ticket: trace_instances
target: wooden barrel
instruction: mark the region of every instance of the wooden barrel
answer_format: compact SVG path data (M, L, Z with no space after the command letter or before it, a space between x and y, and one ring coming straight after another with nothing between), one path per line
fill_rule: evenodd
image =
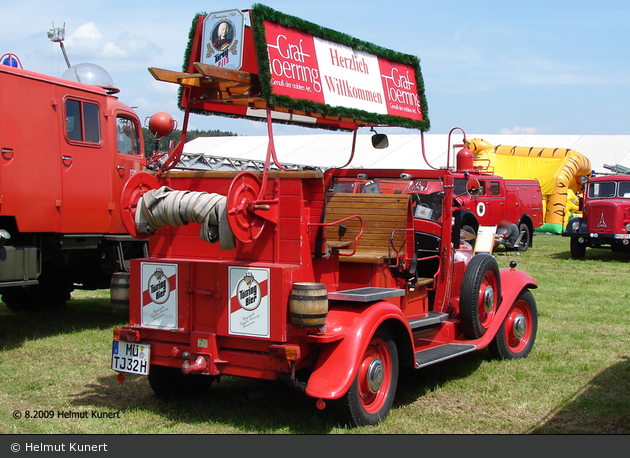
M328 300L326 287L323 283L305 282L293 283L293 286L290 297L290 313L291 321L295 326L305 328L317 328L322 327L325 323L328 310Z
M129 272L118 272L113 274L110 287L110 294L112 309L117 313L128 315L129 313Z

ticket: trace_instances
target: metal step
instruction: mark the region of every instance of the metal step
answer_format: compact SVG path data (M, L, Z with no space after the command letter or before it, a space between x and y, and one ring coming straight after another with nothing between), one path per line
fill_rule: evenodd
M369 302L389 298L403 296L405 295L405 289L391 288L365 287L356 289L333 292L328 292L328 300L336 300L358 302Z
M447 360L460 355L477 350L475 345L461 344L446 344L441 346L419 351L415 353L416 361L416 368L421 368L436 363Z
M412 320L409 321L409 325L412 330L441 323L449 318L449 314L430 311L427 317L424 317Z

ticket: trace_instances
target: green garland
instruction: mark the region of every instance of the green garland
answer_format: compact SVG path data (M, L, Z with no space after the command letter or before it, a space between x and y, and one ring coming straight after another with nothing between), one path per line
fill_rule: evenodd
M396 126L410 128L416 128L426 132L430 129L427 104L419 59L415 56L401 53L367 42L362 41L349 35L325 28L299 18L282 13L260 4L254 4L251 11L255 51L257 55L262 96L270 106L278 106L305 112L318 113L323 115L362 120L368 124ZM323 104L301 99L294 99L273 94L264 25L265 20L312 35L319 38L347 46L391 61L408 65L414 68L423 117L423 121L418 121L398 116L382 115L362 110ZM207 14L199 12L193 20L189 34L189 40L184 56L183 72L188 71L198 18ZM283 120L274 120L274 122L335 130L340 128L318 124L312 125ZM205 114L214 114L230 117L239 117L233 114L193 109L190 113ZM183 87L180 86L178 105L182 110ZM248 117L246 118L265 122L265 118Z

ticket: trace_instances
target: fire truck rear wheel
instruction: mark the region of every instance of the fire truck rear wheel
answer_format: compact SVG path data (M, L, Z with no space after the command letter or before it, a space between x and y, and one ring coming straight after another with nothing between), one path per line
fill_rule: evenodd
M495 258L488 254L478 254L472 258L465 271L462 283L460 297L460 319L462 331L466 338L475 339L482 337L493 322L498 309L501 296L501 288L498 264Z
M71 297L71 292L74 290L72 282L58 279L54 281L49 281L45 278L41 278L39 284L25 287L15 287L4 289L2 293L2 300L9 309L15 312L30 311L39 311L62 308Z
M201 395L207 392L215 378L211 376L196 374L182 374L181 370L177 368L166 367L151 365L148 377L149 384L157 397L164 400L175 399L179 399Z
M392 335L388 330L380 328L372 337L367 348L361 358L357 374L353 383L343 399L343 403L351 423L357 426L376 425L388 415L394 400L397 385L399 368L398 363L398 353L396 344Z
M521 247L520 250L521 252L525 252L530 245L531 235L529 227L526 223L520 223L519 228L519 233L524 232L523 236L520 243Z
M530 352L534 344L537 332L537 309L535 300L532 294L528 290L524 290L518 297L512 306L498 332L489 345L489 349L492 356L497 359L514 359L526 357Z
M571 237L570 244L570 251L572 259L581 259L585 257L586 249L586 242L580 243L580 242L578 237Z

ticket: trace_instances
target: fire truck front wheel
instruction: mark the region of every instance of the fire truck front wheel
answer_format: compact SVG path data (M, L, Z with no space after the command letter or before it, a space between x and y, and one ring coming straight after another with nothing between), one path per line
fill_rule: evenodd
M461 287L460 300L460 320L463 334L470 339L477 339L483 336L494 320L501 296L501 290L499 270L496 259L490 254L478 254L472 258L465 271Z
M152 365L151 364L148 376L148 380L151 387L157 397L165 400L174 399L178 399L200 395L206 393L214 380L214 376L209 376L197 374L182 374L181 369Z
M344 398L343 403L351 423L357 426L376 425L388 415L394 400L398 378L398 353L395 341L391 333L386 329L380 328L372 337L367 348L362 356L355 379Z
M491 342L489 348L491 355L497 359L514 359L526 357L530 352L533 346L537 332L537 309L535 300L532 294L528 290L524 290L516 299L497 334Z
M571 237L570 244L570 251L572 259L581 259L585 257L586 249L586 242L584 241L580 242L580 237Z

